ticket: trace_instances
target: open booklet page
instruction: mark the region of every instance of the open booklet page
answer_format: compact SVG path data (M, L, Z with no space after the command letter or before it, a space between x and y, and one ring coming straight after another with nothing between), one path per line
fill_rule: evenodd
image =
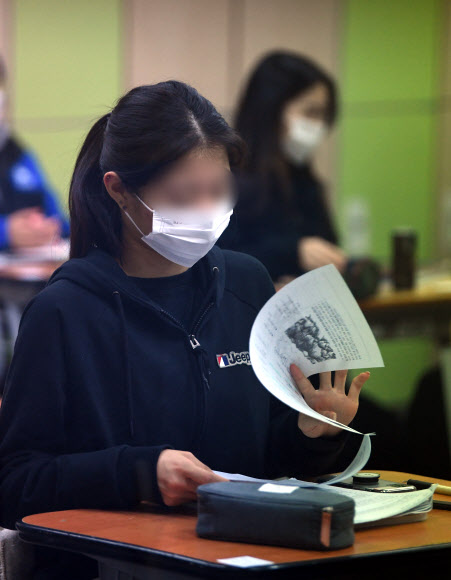
M396 493L381 493L365 491L347 488L334 487L331 491L347 496L354 500L355 504L355 511L354 524L356 525L384 520L398 516L405 516L415 514L424 514L430 511L433 506L433 495L435 487L422 490Z
M307 377L315 373L345 369L365 369L384 366L381 354L373 334L360 308L342 277L332 264L314 270L299 277L284 287L267 302L257 316L252 327L249 350L253 369L261 383L274 395L287 405L300 412L336 426L355 432L352 428L325 417L308 406L299 392L289 371L291 362L296 364Z
M325 487L345 480L351 477L361 470L365 466L369 459L371 452L371 447L370 434L365 434L357 454L349 465L343 472L324 483L313 483L300 480L287 479L281 480L286 482L295 481L297 485L307 487ZM231 481L268 482L272 480L259 479L241 474L232 474L219 471L215 471L215 473Z

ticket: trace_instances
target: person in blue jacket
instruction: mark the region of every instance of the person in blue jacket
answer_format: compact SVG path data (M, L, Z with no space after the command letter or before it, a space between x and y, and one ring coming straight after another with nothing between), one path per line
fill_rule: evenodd
M22 145L18 139L11 133L6 117L6 72L4 64L0 57L0 251L17 248L42 246L51 243L62 237L67 237L69 233L69 225L68 220L61 208L55 193L49 185L34 155Z
M224 480L212 470L268 478L287 475L302 477L329 472L337 467L347 436L334 426L308 418L281 403L260 384L252 369L248 349L251 328L258 312L275 291L264 265L251 256L215 247L215 243L228 224L234 202L233 173L243 157L243 142L208 100L183 82L169 81L134 88L92 126L79 153L70 188L71 258L56 271L46 288L29 303L22 320L0 412L0 525L13 529L17 519L32 513L75 508L132 509L145 500L173 506L196 499L197 485ZM309 404L325 415L349 425L357 410L359 393L369 374L363 373L355 378L347 395L344 390L346 371L337 372L332 385L330 373L322 373L318 391L295 365L291 374ZM93 578L98 573L87 559L40 550L36 578Z

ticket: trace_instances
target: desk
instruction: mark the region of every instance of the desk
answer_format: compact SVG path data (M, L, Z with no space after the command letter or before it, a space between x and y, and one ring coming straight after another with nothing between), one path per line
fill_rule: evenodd
M182 509L166 513L161 509L144 506L139 510L131 512L91 510L72 510L25 517L17 526L22 539L39 544L83 553L98 560L102 580L119 579L118 570L127 575L120 575L121 580L136 578L141 580L154 578L175 580L187 578L325 578L328 573L333 580L355 578L363 574L365 579L387 577L394 577L397 571L402 578L436 577L449 567L451 552L451 511L433 509L426 521L357 531L354 545L346 549L324 552L208 540L199 538L195 533L196 517L192 510ZM243 569L218 563L218 559L247 555L274 562L274 564ZM425 477L395 472L380 471L382 478L403 481L410 477L432 481ZM436 499L451 501L451 497L437 494ZM442 480L445 485L451 484Z
M451 278L448 274L421 277L416 287L411 290L395 291L386 288L376 295L360 302L360 306L377 339L405 338L410 337L428 337L434 340L438 348L438 361L443 375L443 402L448 433L448 448L451 453Z
M24 248L0 253L0 299L19 302L28 302L46 283L55 270L69 257L69 240L56 240L48 245L31 248Z
M13 300L21 302L27 301L43 288L52 274L62 263L61 261L45 261L41 262L14 261L0 262L0 299Z
M385 290L370 298L362 300L359 304L377 339L428 335L433 338L439 343L449 345L450 341L451 306L451 278L445 278L434 281L424 282L414 289L401 291Z
M27 303L40 291L44 288L48 280L55 270L62 264L62 260L45 260L27 259L1 254L0 259L0 303L2 319L0 326L0 378L5 375L13 345L16 339L22 312Z

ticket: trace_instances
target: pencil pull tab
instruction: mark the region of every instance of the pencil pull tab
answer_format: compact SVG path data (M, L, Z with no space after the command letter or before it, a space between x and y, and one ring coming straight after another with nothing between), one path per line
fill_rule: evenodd
M324 507L322 510L321 519L321 523L320 540L321 544L327 548L331 547L330 546L331 534L331 527L333 512L333 507Z

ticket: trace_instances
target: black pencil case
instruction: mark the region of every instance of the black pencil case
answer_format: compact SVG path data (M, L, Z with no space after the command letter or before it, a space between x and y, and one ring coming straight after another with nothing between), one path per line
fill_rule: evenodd
M355 508L354 500L339 494L319 489L300 487L295 484L276 482L268 484L245 482L219 482L199 486L197 490L198 500L198 515L196 531L200 537L228 541L274 545L301 549L330 550L348 547L354 543L354 528L353 524Z

